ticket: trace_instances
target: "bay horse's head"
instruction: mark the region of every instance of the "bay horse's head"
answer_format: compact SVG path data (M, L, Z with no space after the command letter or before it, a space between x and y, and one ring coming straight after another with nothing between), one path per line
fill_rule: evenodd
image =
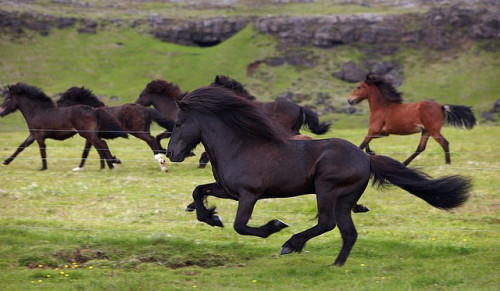
M141 92L138 98L135 103L145 106L151 106L156 98L164 98L171 99L175 101L182 99L183 93L178 86L170 82L165 81L157 79L152 81L146 85L145 89Z
M368 74L363 82L360 82L357 86L352 92L347 102L351 105L359 103L365 99L369 98L370 94L374 94L373 88L379 91L379 96L384 98L386 101L394 103L402 103L403 100L401 95L391 83L382 76L372 74Z
M210 85L211 86L218 86L226 88L232 91L237 95L240 97L250 100L255 100L256 98L247 91L241 83L236 80L224 75L217 75L215 79Z

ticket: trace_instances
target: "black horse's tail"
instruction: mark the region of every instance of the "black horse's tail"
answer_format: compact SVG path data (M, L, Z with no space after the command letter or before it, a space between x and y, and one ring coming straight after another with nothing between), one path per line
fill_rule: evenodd
M174 121L168 119L163 116L160 112L153 108L145 108L150 118L154 121L160 126L166 129L171 132L173 129L174 125Z
M442 106L443 111L445 116L445 121L449 124L455 127L462 127L468 129L472 129L476 124L476 118L471 108L471 107L459 105L451 105L447 104Z
M301 107L301 117L303 118L302 123L301 125L305 126L313 132L313 133L318 134L325 134L330 128L331 124L326 122L322 123L320 123L318 116L316 113L309 109L304 107Z
M108 112L107 113L106 108L95 108L96 113L98 121L98 137L106 139L112 139L120 137L127 138L129 137L126 131L120 124L118 120Z
M399 187L424 200L434 207L447 210L461 206L469 197L469 193L472 187L471 179L461 176L447 176L437 179L433 179L424 173L407 167L401 163L389 157L375 155L369 156L371 163L371 171L373 175L373 185L379 186L385 186L392 184Z

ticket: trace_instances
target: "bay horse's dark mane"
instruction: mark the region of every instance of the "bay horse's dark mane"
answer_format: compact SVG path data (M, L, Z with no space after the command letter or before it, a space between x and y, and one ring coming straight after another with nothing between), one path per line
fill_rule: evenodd
M106 105L96 97L92 92L92 91L84 87L71 87L63 93L59 99L60 100L68 100L73 101L78 104L84 104L88 105L92 107L103 107Z
M240 82L236 81L236 80L224 75L217 75L214 81L209 85L212 86L218 86L226 88L231 90L240 96L250 100L255 100L255 97L248 92Z
M228 89L221 87L215 87L210 86L197 89L187 94L179 104L180 110L194 111L219 117L226 125L244 135L261 137L266 140L280 143L286 141L281 133L265 115L256 107L254 103L238 96L233 92Z
M162 96L167 96L171 98L173 98L177 100L181 100L184 96L184 94L177 85L173 84L173 83L158 79L148 83L145 89L144 88L144 93L149 94L156 94Z
M35 102L41 106L39 107L46 108L51 108L56 107L54 101L42 91L38 88L34 86L29 85L25 83L19 83L12 85L8 86L8 91L10 95L15 95L19 97L24 97L29 99Z
M392 84L392 83L381 76L372 74L370 74L366 76L365 83L369 85L374 85L378 88L385 100L386 100L393 103L401 103L403 102L402 93L398 91L397 90Z

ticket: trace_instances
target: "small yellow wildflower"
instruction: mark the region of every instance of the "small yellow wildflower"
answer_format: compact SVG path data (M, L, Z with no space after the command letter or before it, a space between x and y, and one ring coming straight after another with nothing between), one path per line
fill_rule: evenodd
M53 269L56 271L57 271L60 269L58 268Z
M49 278L52 276L49 274L47 274L46 277Z
M61 271L60 273L61 275L65 274L65 272Z
M38 283L42 283L44 281L40 279L39 281L38 279Z
M64 265L64 268L68 268L68 265Z
M31 281L31 283L35 283L35 281Z
M76 262L71 263L74 265L76 265Z
M197 288L197 285L193 285L193 288Z
M345 272L346 273L348 273L350 271L346 269Z
M463 242L466 242L468 240L465 238L464 237Z
M70 275L69 274L65 274L65 277L69 277Z
M361 267L365 267L365 264L361 263L360 265Z
M385 277L383 276L380 278L383 280L385 280Z
M258 281L256 280L252 280L252 283L256 283Z
M89 266L88 269L92 270L93 268L93 266Z
M431 237L432 241L435 241L437 239L433 237L432 239Z
M39 264L38 267L41 268L44 266L41 264Z

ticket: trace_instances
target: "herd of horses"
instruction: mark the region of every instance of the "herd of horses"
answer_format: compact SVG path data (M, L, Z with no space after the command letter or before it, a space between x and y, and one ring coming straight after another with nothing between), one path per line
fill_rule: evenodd
M197 219L212 226L223 226L221 218L215 214L215 207L206 208L206 197L211 196L239 201L233 228L240 234L266 237L288 226L276 218L261 226L253 227L248 225L256 202L260 199L290 197L307 194L316 194L318 212L316 225L293 236L283 244L281 254L301 252L308 240L329 231L338 226L344 243L334 265L344 264L357 238L357 233L350 212L367 212L368 207L356 204L372 177L372 184L379 186L395 185L420 198L435 207L447 210L459 207L468 199L472 184L470 179L456 175L434 179L425 174L406 166L425 149L428 138L432 137L443 147L446 163L450 163L449 143L439 132L444 123L471 129L477 122L470 107L458 105L443 105L430 100L406 104L402 103L401 94L383 77L370 74L351 93L348 102L353 105L367 98L370 108L370 128L360 148L345 140L336 138L316 140L300 134L299 130L304 127L316 134L324 134L329 130L330 124L320 122L317 114L288 100L280 99L273 102L259 102L239 82L226 76L217 76L212 84L187 93L180 90L178 86L162 80L155 80L147 84L135 103L111 107L106 106L89 90L83 87L72 87L60 95L56 103L38 88L22 83L8 86L0 111L2 117L19 109L26 120L30 135L4 163L9 164L25 148L37 140L42 158L42 170L47 169L45 139L64 140L79 133L86 141L80 164L75 170L81 170L92 146L97 149L103 167L112 168L121 161L112 155L104 139L134 136L146 142L163 171L167 170L163 154L173 162L183 162L200 142L205 148L200 160L200 168L210 161L215 182L197 186L193 192L193 201L186 210L195 210ZM372 138L395 134L411 134L419 132L423 135L415 153L402 163L388 157L375 154L368 145ZM150 127L153 121L166 130L155 137L151 136ZM170 137L167 149L161 147L161 140Z

